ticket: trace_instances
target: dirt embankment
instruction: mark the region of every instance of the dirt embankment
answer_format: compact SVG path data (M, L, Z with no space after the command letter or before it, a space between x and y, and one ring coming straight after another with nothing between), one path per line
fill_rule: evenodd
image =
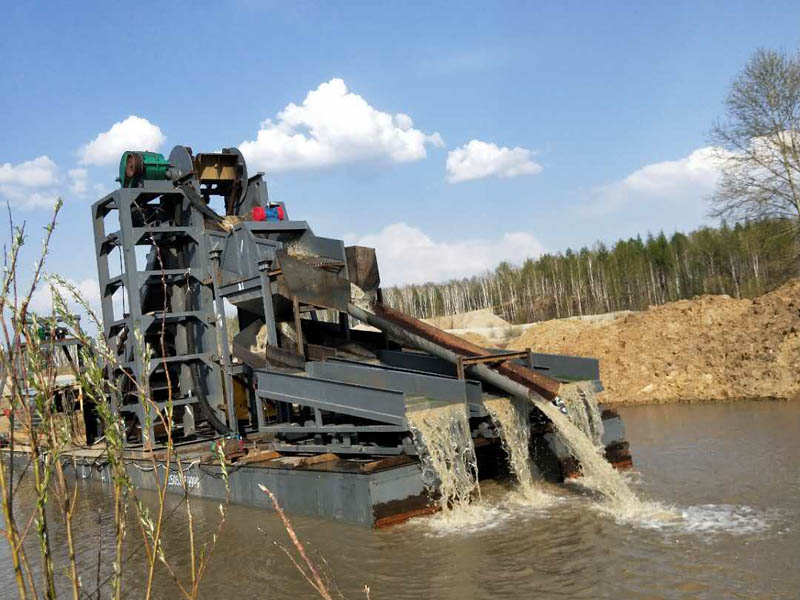
M507 342L509 338L522 332L521 328L516 327L487 309L473 311L425 319L421 320L438 328L444 329L470 342L483 347L490 348L501 347Z
M453 315L434 317L422 320L427 323L439 328L448 330L465 329L479 329L499 327L511 327L509 323L489 310L483 309Z
M775 291L753 300L738 300L725 296L704 296L650 308L646 311L624 315L610 321L584 320L556 320L534 324L506 345L510 349L532 348L537 351L597 357L600 361L601 376L606 388L602 400L607 403L654 403L715 401L748 398L800 399L800 280L793 280Z

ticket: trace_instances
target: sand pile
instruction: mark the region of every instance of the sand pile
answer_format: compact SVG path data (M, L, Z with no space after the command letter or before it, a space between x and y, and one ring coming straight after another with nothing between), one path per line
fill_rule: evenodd
M512 327L509 323L496 315L489 310L484 309L447 316L434 317L427 319L423 319L423 321L438 328L447 330L458 329L479 329L497 327Z
M422 321L449 332L477 345L487 348L501 347L508 340L509 334L513 332L517 334L523 331L486 309L452 315L435 317L427 319L422 319Z
M496 342L479 333L465 330L456 330L450 332L469 342L484 348L492 348L497 346Z
M800 280L793 280L775 291L753 300L738 300L725 296L704 296L650 308L646 311L624 315L611 321L555 320L535 324L507 345L509 349L531 348L538 351L596 357L600 359L601 376L606 388L600 399L606 403L653 403L687 401L725 400L743 398L800 398Z

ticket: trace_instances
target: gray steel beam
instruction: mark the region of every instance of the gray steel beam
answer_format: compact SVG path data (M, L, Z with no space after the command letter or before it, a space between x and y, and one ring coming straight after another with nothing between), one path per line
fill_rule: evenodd
M403 392L379 389L363 386L266 371L257 371L257 396L262 398L301 405L405 427L405 398Z
M304 434L328 433L332 434L341 433L403 433L409 430L403 426L383 425L355 425L349 424L316 426L318 425L301 426L282 424L270 424L263 427L262 432L288 433L301 435Z
M531 355L533 359L533 370L563 381L590 381L599 379L599 361L593 358L539 353L532 352ZM449 376L455 376L458 372L456 366L434 355L411 352L405 352L386 350L380 350L378 354L379 359L383 362L394 367L434 373ZM523 366L528 366L526 361L516 360L514 362Z
M454 403L480 402L481 390L479 383L469 384L464 381L406 371L393 370L369 365L334 360L332 361L306 363L306 370L312 377L385 389L401 391L411 395L422 396L435 400Z

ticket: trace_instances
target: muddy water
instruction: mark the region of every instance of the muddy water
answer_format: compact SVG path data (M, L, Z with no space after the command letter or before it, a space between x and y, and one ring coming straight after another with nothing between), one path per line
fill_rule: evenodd
M527 400L496 398L485 400L485 406L495 424L500 435L503 447L506 451L509 471L516 478L514 493L518 495L518 503L532 507L539 507L552 503L556 498L548 489L533 461L529 452L530 436L530 423Z
M443 406L408 411L407 416L421 460L423 472L423 480L427 488L439 491L439 507L445 515L464 512L473 501L480 501L480 488L478 482L477 461L471 436L466 405L460 404L450 404Z
M298 534L347 598L363 598L362 587L368 583L374 599L639 598L797 598L800 587L800 403L741 403L718 405L635 407L622 410L638 471L629 482L641 497L657 500L682 516L675 521L643 516L637 521L621 520L602 508L576 485L548 488L554 502L542 507L527 507L513 491L500 485L482 484L486 518L481 522L450 528L434 527L431 520L419 519L389 530L375 531L307 518L293 518ZM277 545L289 543L274 514L233 506L202 589L204 598L312 598L311 590ZM78 516L79 549L83 554L84 584L94 580L98 530L110 535L111 522L101 511L106 502L103 488L85 484ZM188 551L182 511L169 517L167 552L184 572ZM141 555L131 543L126 571L129 598L138 598L143 572ZM195 517L201 530L210 531L218 516L215 503L194 502ZM12 598L9 560L4 545L0 545L0 589ZM168 578L160 574L158 598L178 598ZM61 537L54 533L55 547L61 551Z

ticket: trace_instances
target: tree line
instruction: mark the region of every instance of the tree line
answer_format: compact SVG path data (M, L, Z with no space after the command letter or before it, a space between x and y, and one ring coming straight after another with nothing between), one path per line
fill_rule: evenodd
M527 259L519 267L504 261L492 272L442 283L426 283L384 289L384 299L388 304L420 319L488 308L511 323L520 323L625 310L641 310L649 306L705 294L726 294L737 298L757 296L777 287L797 273L798 248L793 222L781 219L741 222L731 226L724 222L718 227L704 227L686 234L677 232L669 236L662 233L616 241L610 248L603 244Z
M669 238L663 233L618 241L610 249L603 245L526 260L519 268L503 262L491 273L446 283L414 285L385 290L388 304L421 318L488 308L514 323L631 309L639 310L652 305L708 293L750 297L764 293L797 274L797 241L800 236L800 53L758 49L731 84L725 102L725 115L712 127L711 140L719 161L721 176L712 199L712 216L737 222L732 228L724 222L717 228L704 227L688 234L676 233Z

